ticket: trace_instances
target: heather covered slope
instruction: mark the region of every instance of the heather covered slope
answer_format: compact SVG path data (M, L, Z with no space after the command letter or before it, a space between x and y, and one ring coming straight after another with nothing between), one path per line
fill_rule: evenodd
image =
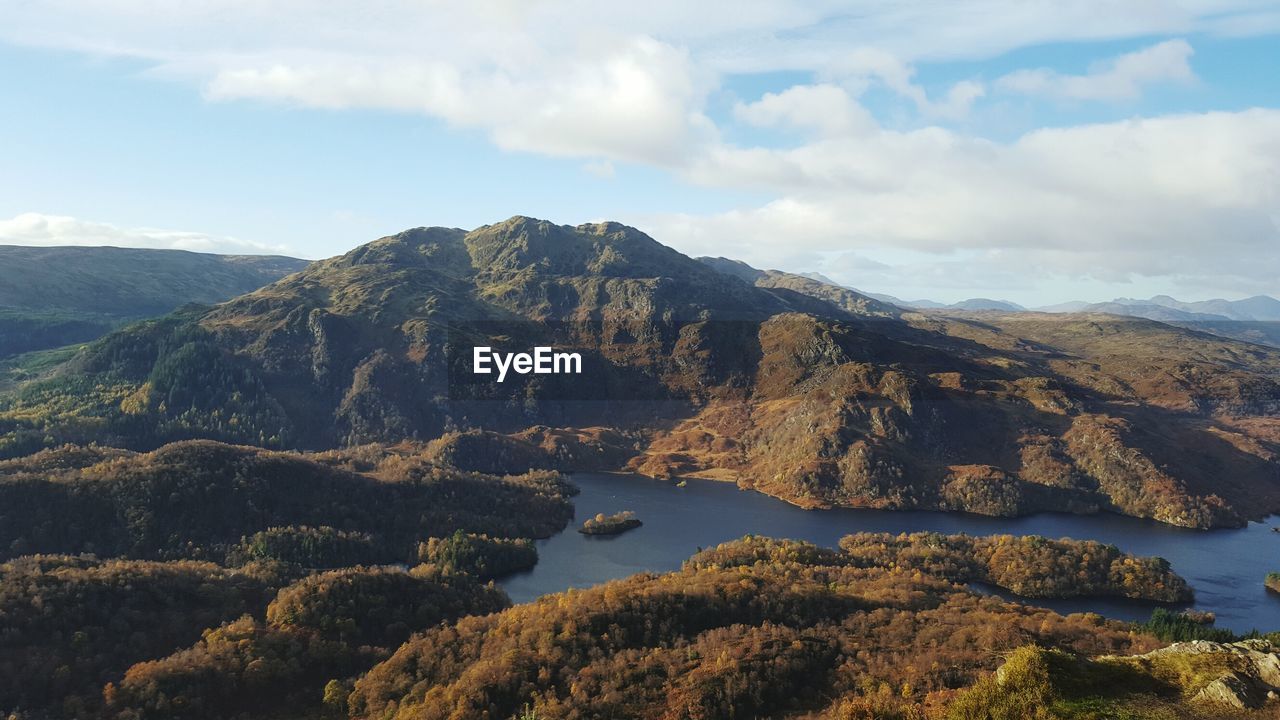
M94 339L125 322L161 315L188 303L213 304L253 290L306 267L307 261L277 256L240 256L207 254L173 250L157 250L104 247L34 247L0 246L0 358Z
M941 509L1010 515L1049 509L1089 512L1105 509L1195 528L1234 524L1280 506L1280 351L1142 320L1090 315L907 312L813 278L753 269L733 261L689 259L636 230L610 222L571 227L518 217L473 231L422 227L375 241L209 310L190 311L116 332L53 371L53 377L0 396L0 455L16 456L56 443L97 441L143 450L194 436L270 447L319 448L450 435L458 463L489 470L501 456L473 450L503 444L510 458L540 455L527 439L497 439L536 426L555 450L528 467L603 468L601 457L652 475L696 474L729 479L802 505ZM523 350L541 344L582 353L584 376L513 376L502 384L469 375L469 349L476 344ZM575 429L592 427L626 431L627 440L573 439ZM597 444L596 462L584 464L574 445Z

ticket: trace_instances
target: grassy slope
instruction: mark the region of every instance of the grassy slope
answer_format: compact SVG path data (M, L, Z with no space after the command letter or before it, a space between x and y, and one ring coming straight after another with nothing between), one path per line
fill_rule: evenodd
M307 261L277 256L228 256L177 251L96 247L61 247L49 248L0 246L0 357L92 340L126 321L163 314L187 303L216 303L253 290L304 267Z

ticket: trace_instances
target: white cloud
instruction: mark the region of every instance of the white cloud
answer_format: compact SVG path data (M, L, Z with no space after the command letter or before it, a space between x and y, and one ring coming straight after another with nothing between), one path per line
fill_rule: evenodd
M585 163L581 168L586 172L591 175L601 179L613 179L615 176L615 168L613 163L607 160L598 161Z
M1054 276L1120 282L1146 277L1199 278L1210 284L1275 293L1280 270L1280 110L1259 109L1235 113L1208 113L1034 131L1004 145L935 128L903 133L883 130L865 136L822 139L788 150L718 148L688 173L693 182L768 192L778 198L759 207L706 216L677 215L634 218L660 238L694 254L735 254L756 265L809 270L796 259L847 251L934 254L926 265L957 259L975 285L1003 271L1031 278Z
M833 58L846 56L844 72L866 72L911 100L926 117L959 118L984 91L976 81L959 82L940 99L929 98L911 79L911 62L953 58L981 58L1033 44L1210 30L1258 13L1258 0L1175 0L1116 4L1107 0L971 0L944 4L931 0L743 0L730 3L689 3L676 0L603 4L582 0L480 0L468 3L395 1L314 3L306 0L192 0L175 4L147 0L30 0L5 5L0 41L141 59L151 64L153 74L199 83L209 98L278 100L325 108L367 107L424 113L459 126L484 130L500 147L559 155L645 162L669 167L714 137L714 130L701 111L724 72L831 71Z
M814 131L823 136L834 136L865 133L877 129L877 124L868 112L842 89L833 85L816 85L796 86L779 93L768 93L753 103L738 103L734 109L734 116L742 122L761 127L783 127Z
M1125 100L1139 97L1145 85L1174 82L1187 83L1196 79L1188 61L1194 50L1185 40L1174 39L1117 57L1095 66L1085 75L1062 75L1048 69L1020 70L1006 75L995 81L999 90L1071 100Z
M589 156L672 165L715 132L699 110L706 89L697 82L698 73L685 52L647 37L632 37L573 57L544 56L515 68L466 68L440 60L316 54L262 66L252 61L217 71L206 86L206 96L214 100L247 99L283 100L320 108L376 108L421 112L460 127L484 128L499 147L564 156Z
M124 228L107 223L86 221L70 217L29 212L20 214L10 219L0 220L0 244L53 247L60 246L112 246L157 249L172 249L225 254L287 254L286 248L226 237L194 232L144 228Z
M500 148L580 159L586 171L606 174L619 162L663 167L689 182L766 194L771 200L721 214L624 217L691 252L737 255L756 263L797 269L853 249L892 268L879 273L968 276L975 283L1002 278L1064 276L1120 281L1155 276L1277 291L1280 205L1280 123L1274 110L1188 115L1028 132L1012 142L993 142L939 126L901 132L882 127L862 106L863 93L874 84L903 97L919 116L903 126L963 118L988 91L975 79L930 94L915 77L914 67L945 60L990 58L1013 49L1048 43L1275 31L1275 9L1261 0L1170 0L1137 2L1033 0L745 0L723 3L668 0L603 4L581 0L480 0L464 3L387 0L315 3L308 0L29 0L5 5L0 41L141 60L155 76L194 84L212 101L275 101L322 108L369 108L416 113L485 134ZM997 80L998 89L1076 100L1126 100L1152 83L1192 81L1189 44L1173 39L1104 63L1079 76L1033 68ZM726 73L808 73L818 80L735 104L735 122L797 133L795 148L734 147L708 117L709 98L723 90ZM236 241L191 234L124 229L54 217L68 226L59 237L223 247ZM895 251L929 256L892 259ZM17 219L0 224L12 236Z
M893 92L911 101L924 116L952 119L964 117L974 102L985 94L985 89L981 83L973 80L962 81L952 86L942 101L931 100L923 87L914 82L915 69L890 53L874 47L863 47L850 52L824 68L823 73L824 77L840 79L860 94L870 81L877 81Z

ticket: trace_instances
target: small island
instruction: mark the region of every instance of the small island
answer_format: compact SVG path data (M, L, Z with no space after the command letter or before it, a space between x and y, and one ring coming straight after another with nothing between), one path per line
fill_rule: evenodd
M589 535L615 535L640 526L642 522L636 518L634 513L630 511L624 511L610 515L599 514L585 521L578 532Z
M1280 593L1280 572L1269 572L1265 577L1264 584L1268 590L1276 593Z

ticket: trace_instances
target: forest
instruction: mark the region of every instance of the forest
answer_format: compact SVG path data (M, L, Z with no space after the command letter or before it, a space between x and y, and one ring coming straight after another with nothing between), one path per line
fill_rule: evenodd
M1094 616L1057 614L973 594L948 580L919 570L868 564L843 552L790 541L750 537L699 553L678 572L662 575L643 574L590 589L557 594L489 616L468 618L415 637L357 681L347 703L352 718L506 718L529 714L549 718L914 717L927 709L941 712L960 689L976 681L1003 654L1029 642L1089 654L1137 652L1157 647L1159 641L1130 627Z
M39 553L95 553L104 557L224 560L230 555L247 559L271 557L312 567L338 566L353 558L363 562L415 562L418 543L460 530L500 537L545 537L563 528L572 516L567 487L553 471L503 477L462 472L420 457L392 456L369 472L357 472L335 465L346 462L338 452L318 458L204 441L185 441L140 454L94 448L64 447L3 464L0 476L0 557Z
M1161 558L1141 558L1124 553L1115 546L1092 541L1053 540L1038 536L997 535L985 537L923 533L893 536L886 534L865 533L845 537L840 548L859 565L896 566L929 573L961 582L986 582L1030 598L1058 598L1078 596L1114 596L1170 603L1189 602L1193 593L1184 580L1171 571L1167 562Z
M230 717L249 708L307 706L321 701L327 680L355 675L392 651L412 633L446 620L505 608L510 601L487 581L537 562L531 539L563 529L572 516L571 487L552 471L500 477L459 471L419 454L361 448L310 455L277 452L205 441L186 441L144 453L94 446L64 446L0 464L0 557L11 558L0 567L0 708L39 717Z

